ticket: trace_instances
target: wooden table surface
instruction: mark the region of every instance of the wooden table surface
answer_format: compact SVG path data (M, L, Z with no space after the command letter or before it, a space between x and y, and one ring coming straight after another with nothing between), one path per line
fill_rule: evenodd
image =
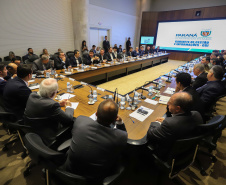
M141 122L132 117L134 123L130 120L129 114L133 112L132 110L125 110L127 109L121 110L119 107L119 114L122 118L125 124L128 133L128 137L129 139L138 140L144 137L149 127L151 122L155 121L156 117L161 117L165 114L166 110L166 105L160 104L154 105L147 103L142 100L138 105L138 109L141 105L142 106L155 110L153 112L145 121ZM74 89L74 93L75 97L70 98L71 103L72 102L79 102L77 109L75 109L74 113L74 117L78 117L79 115L90 116L97 111L98 106L104 99L100 97L102 97L106 95L113 95L113 93L106 91L99 90L99 89L94 86L91 86L93 90L97 90L98 97L97 98L97 102L93 105L89 105L88 103L89 99L88 96L90 93L90 87L84 84L82 88ZM74 79L70 79L66 77L64 78L63 78L58 81L59 89L59 94L63 93L67 93L67 82L70 82L73 86L81 84L81 82L77 81L71 81ZM160 92L161 95L170 96L169 94L164 94L163 92L168 88L166 87L171 87L175 88L176 86L175 79L173 76L171 83L166 82L166 86L161 88ZM154 97L156 93L153 93L153 95L149 97L148 95L148 91L144 90L143 95L150 99ZM42 78L38 79L36 78L34 83L39 83L44 79ZM151 85L154 86L156 85L153 83L151 83L146 86L147 87ZM125 107L128 107L128 103L127 101ZM129 94L132 98L133 94L133 93ZM141 92L140 88L137 92ZM158 101L158 97L156 100ZM62 108L63 110L66 108ZM191 75L193 75L192 72ZM33 90L36 91L38 90Z

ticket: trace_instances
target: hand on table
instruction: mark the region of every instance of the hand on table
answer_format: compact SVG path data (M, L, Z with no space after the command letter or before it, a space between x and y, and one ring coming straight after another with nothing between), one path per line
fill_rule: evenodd
M157 121L162 123L163 122L165 118L161 117L157 117L156 120Z

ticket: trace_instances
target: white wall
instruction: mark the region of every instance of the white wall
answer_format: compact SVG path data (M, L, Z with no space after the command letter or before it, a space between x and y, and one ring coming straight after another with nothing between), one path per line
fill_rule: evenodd
M188 9L197 8L206 7L217 6L226 5L226 0L152 0L151 9L151 11L168 11L173 10Z
M131 41L132 45L133 46L137 45L139 41L139 34L140 30L136 28L139 20L138 16L113 10L106 8L105 8L91 4L89 4L89 23L90 27L105 28L110 29L110 45L112 46L116 43L119 47L120 43L125 49L125 43L128 37L131 37ZM130 1L136 3L134 4L132 6L137 8L138 15L140 12L140 0L136 0L138 1ZM114 4L114 0L110 2ZM92 43L89 44L92 45Z
M74 40L72 22L72 15L71 0L0 0L0 58L8 55L9 51L14 51L16 55L22 56L27 52L27 48L31 46L34 50L34 53L39 55L42 51L43 48L47 48L50 53L55 53L59 47L64 51L73 50L74 48Z

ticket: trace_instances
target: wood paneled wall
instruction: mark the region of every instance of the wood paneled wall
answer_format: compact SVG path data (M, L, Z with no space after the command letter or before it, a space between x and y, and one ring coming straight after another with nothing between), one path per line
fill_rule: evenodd
M142 14L142 18L140 34L142 36L156 36L157 29L157 25L158 21L167 21L182 20L186 20L188 19L193 20L197 19L216 18L226 18L226 6L217 6L213 7L209 7L190 9L176 10L172 11L152 12L143 12ZM196 53L175 52L170 52L171 54L169 58L172 59L178 60L191 61L190 60L200 56L202 54ZM199 16L195 16L196 11L201 11L201 15Z

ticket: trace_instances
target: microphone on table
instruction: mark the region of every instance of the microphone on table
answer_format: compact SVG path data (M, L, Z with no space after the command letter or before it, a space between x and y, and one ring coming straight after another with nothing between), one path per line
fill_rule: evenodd
M91 90L90 93L90 95L88 95L89 99L92 95L93 97L93 90L90 85L86 84Z
M143 94L144 86L152 81L146 81L141 88L142 88L141 97L141 99L146 99L146 98Z
M116 87L114 94L114 99L113 97L114 101L116 101L117 106L118 104L118 89Z

